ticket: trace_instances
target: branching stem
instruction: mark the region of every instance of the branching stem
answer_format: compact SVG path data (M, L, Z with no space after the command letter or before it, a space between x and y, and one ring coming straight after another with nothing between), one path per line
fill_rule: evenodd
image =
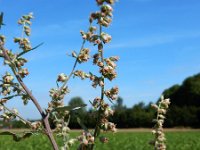
M56 142L52 133L48 119L48 115L46 114L45 113L42 109L37 100L33 95L26 85L24 83L19 75L16 71L14 67L11 64L10 66L15 76L19 83L29 96L32 101L38 110L41 115L42 119L42 120L44 123L45 129L45 133L46 133L48 137L51 142L52 146L53 146L54 150L59 150L58 147L58 146ZM4 48L2 44L0 44L0 48L3 52L4 59L10 62L11 62L11 60L7 53L6 49Z

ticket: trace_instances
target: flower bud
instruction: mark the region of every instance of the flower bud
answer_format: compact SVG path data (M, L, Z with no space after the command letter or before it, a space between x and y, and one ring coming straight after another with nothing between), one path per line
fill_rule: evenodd
M113 3L117 0L105 0L106 2L110 4L115 4Z
M108 143L109 141L110 140L106 137L102 136L99 138L100 142L104 143Z
M96 1L98 5L102 5L103 4L105 0L96 0Z
M87 139L83 139L82 142L84 145L88 145L88 140Z
M3 106L0 106L0 111L1 111L5 108Z
M100 61L96 64L100 67L103 67L104 66L103 62L100 62Z
M102 34L101 32L101 39L102 39L104 43L109 43L111 41L112 37L110 35L103 32Z
M40 124L42 123L38 121L36 122L31 123L31 127L34 131L35 130L39 129L42 124Z
M75 51L74 50L72 53L72 57L75 57L76 59L77 55Z
M0 35L0 40L2 43L6 43L5 42L6 39L4 35Z
M12 108L12 110L14 114L18 114L18 110L14 108L13 110Z
M58 76L57 81L60 82L64 82L68 79L67 75L66 75L63 73L62 73Z
M30 36L31 30L29 26L24 26L24 31L27 36Z
M19 75L23 78L29 74L28 69L26 68L22 68L24 69L20 69L18 73L19 73Z

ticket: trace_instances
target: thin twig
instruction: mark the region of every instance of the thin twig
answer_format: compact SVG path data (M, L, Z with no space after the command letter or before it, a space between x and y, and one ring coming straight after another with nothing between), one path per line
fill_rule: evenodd
M9 108L2 104L0 104L1 105L5 108L3 109L5 109L10 112L16 116L24 123L30 126L31 128L31 122L30 122L27 120L23 118L23 117L11 110Z
M61 92L62 90L66 85L69 80L72 76L76 67L78 62L78 58L77 57L74 63L73 67L66 81L65 81L60 89ZM83 40L79 53L79 55L81 51L84 47L84 43L85 45L86 40Z

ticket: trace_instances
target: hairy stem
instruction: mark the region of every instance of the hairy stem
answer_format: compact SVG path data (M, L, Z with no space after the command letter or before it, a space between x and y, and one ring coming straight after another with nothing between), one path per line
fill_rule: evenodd
M97 135L99 128L99 126L101 118L101 114L102 110L101 105L99 109L98 108L98 113L97 120L94 132L94 141L95 141L98 135ZM104 101L104 92L105 84L104 77L105 76L101 75L102 80L104 84L103 85L101 88L101 101ZM98 50L100 54L101 58L101 62L103 63L103 68L104 66L104 59L103 50L103 46L102 42L99 44L102 44L102 48ZM101 35L102 31L102 27L100 24L99 26L99 38ZM94 144L92 144L91 149L93 150L94 148Z
M44 123L45 128L45 132L49 139L54 149L54 150L58 150L58 146L56 142L52 133L48 119L48 115L46 115L44 111L42 109L37 100L33 95L26 85L24 83L18 73L16 72L14 67L12 66L10 66L19 83L29 96L32 101L38 110L41 115L42 119ZM11 62L10 58L7 53L5 48L4 48L2 44L0 44L0 49L3 51L4 59L10 62Z

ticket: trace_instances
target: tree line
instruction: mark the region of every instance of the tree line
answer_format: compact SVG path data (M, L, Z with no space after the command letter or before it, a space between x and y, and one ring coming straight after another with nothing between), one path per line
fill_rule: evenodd
M166 98L170 98L171 102L170 107L167 113L165 123L165 127L187 127L200 128L200 73L193 76L186 78L181 85L174 85L167 89L162 93ZM118 128L127 128L148 127L152 127L153 125L152 119L155 117L155 111L151 107L151 101L148 105L143 102L136 104L130 108L123 104L123 98L119 96L116 102L112 107L115 111L113 116L110 117L110 120L115 123L116 123ZM86 126L90 128L94 127L96 122L95 113L94 109L87 110L86 108L80 108L82 109L75 110L71 112L71 120L69 126L71 128L81 128L77 120L78 116ZM74 97L69 101L68 105L73 107L84 104L84 102L81 97ZM17 121L13 121L12 126L16 128L25 127L21 122Z

